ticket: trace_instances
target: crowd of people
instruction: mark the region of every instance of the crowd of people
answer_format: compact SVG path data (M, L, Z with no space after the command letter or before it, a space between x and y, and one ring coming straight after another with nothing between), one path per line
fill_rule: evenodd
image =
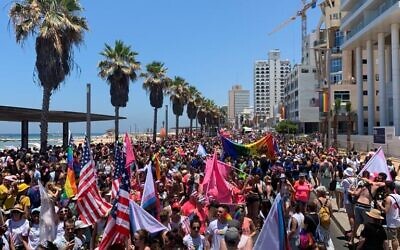
M131 199L140 204L146 175L145 166L154 160L154 155L158 154L161 173L155 183L159 204L158 212L150 211L167 229L157 233L151 233L144 228L135 231L126 241L113 244L109 249L183 249L198 250L252 249L277 195L283 199L287 242L291 249L334 249L330 229L334 206L338 208L338 212L347 213L351 229L346 234L349 246L356 246L360 249L398 249L400 233L399 207L400 203L400 182L395 181L400 169L388 160L389 176L385 173L376 174L365 171L359 176L360 171L375 152L370 152L365 157L356 152L339 153L336 149L324 149L316 138L286 138L275 134L279 149L274 158L268 158L265 154L240 156L235 159L224 154L219 138L184 134L177 138L170 138L154 143L149 140L132 142L136 157L131 179ZM67 165L65 149L55 146L50 148L45 155L31 149L7 150L0 151L0 237L0 246L4 249L96 249L101 242L107 218L103 218L93 225L88 225L83 222L76 207L76 197L67 198L64 191ZM203 182L207 156L197 154L199 144L210 154L217 152L220 159L232 167L227 178L232 200L231 204L222 203L210 196L203 188ZM115 167L114 156L114 144L97 143L91 145L91 151L96 165L97 185L103 198L112 204L112 184ZM40 242L40 181L55 204L55 219L57 226L57 238L52 242ZM74 146L74 171L78 182L82 164L83 144ZM231 140L242 143L251 143L264 135L251 133L231 135Z

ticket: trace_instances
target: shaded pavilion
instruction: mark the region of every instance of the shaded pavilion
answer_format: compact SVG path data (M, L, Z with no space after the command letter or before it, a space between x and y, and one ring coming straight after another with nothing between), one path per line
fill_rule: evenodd
M0 121L17 122L21 122L21 148L28 148L29 131L28 130L29 126L29 122L40 122L42 109L37 109L27 108L7 106L0 106ZM81 112L63 111L49 111L48 118L48 123L62 123L63 127L63 147L67 146L68 141L69 122L86 122L86 113ZM91 122L96 121L107 121L114 120L115 116L99 114L95 114L91 113L90 118ZM119 117L119 119L126 119L126 117Z

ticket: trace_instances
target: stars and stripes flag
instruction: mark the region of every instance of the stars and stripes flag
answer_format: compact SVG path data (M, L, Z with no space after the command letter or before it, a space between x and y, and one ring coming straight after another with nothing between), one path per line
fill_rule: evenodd
M116 198L118 191L120 187L122 175L124 171L125 167L125 158L122 151L118 145L118 143L116 143L114 153L115 171L113 176L112 187L111 198L114 199Z
M126 168L124 166L121 170L121 180L120 185L115 203L112 209L105 229L103 234L103 238L99 246L99 249L106 249L114 243L123 241L129 236L130 232L129 205L130 181L130 176ZM120 147L116 147L116 151L120 151L115 155L122 158L122 160L118 159L120 161L124 163L124 156L121 151Z
M93 224L99 220L100 218L105 217L112 206L102 198L98 189L96 182L94 163L90 151L90 145L86 136L85 140L82 159L83 166L80 177L78 189L79 191L77 195L77 209L79 213L80 218L87 224Z

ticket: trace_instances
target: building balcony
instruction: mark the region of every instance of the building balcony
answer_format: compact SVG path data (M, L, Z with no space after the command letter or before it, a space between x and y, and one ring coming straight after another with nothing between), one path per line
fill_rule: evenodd
M358 36L359 39L361 35L365 35L369 32L373 32L377 33L380 32L384 32L381 27L388 27L388 31L390 31L390 24L394 22L398 19L400 12L399 0L387 0L380 5L375 8L368 10L368 14L364 15L362 19L353 26L345 28L344 25L342 28L350 30L348 31L345 37L345 40L342 46L342 49L347 47L350 44L355 41Z
M344 16L341 20L341 22L342 26L346 26L350 20L354 19L355 17L359 15L362 9L362 6L367 2L371 0L359 0L357 1L352 1L356 3L348 10L347 15ZM342 10L343 12L343 8L342 6ZM358 11L360 12L357 12Z

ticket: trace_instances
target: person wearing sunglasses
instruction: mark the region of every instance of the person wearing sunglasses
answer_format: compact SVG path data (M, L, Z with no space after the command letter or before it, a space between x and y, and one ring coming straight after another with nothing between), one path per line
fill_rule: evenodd
M200 234L201 222L196 214L192 219L190 223L190 234L186 235L183 239L183 243L187 248L189 250L208 250L209 248L208 243L203 235Z

